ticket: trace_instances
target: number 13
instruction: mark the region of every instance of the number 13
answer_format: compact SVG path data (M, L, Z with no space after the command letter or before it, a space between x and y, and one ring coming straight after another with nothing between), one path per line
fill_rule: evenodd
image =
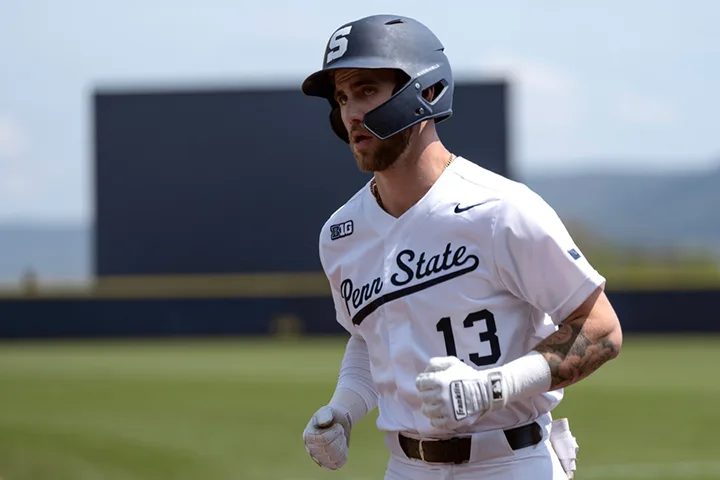
M497 330L494 315L489 311L485 309L481 311L470 313L463 321L464 328L469 328L473 326L475 322L484 320L486 323L487 330L479 334L480 342L489 342L491 352L489 355L481 356L477 353L470 353L469 358L476 366L483 366L495 364L499 359L501 355L499 340L496 334ZM449 356L453 356L457 357L456 347L450 317L443 317L437 324L437 331L443 333L447 354Z

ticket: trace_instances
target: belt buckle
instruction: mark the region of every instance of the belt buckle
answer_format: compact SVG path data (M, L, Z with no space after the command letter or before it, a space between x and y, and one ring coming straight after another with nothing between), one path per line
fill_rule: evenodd
M432 465L438 465L445 464L442 462L431 462L425 459L425 454L423 444L427 441L432 442L436 442L439 440L429 439L419 439L418 447L419 451L420 458L424 463Z

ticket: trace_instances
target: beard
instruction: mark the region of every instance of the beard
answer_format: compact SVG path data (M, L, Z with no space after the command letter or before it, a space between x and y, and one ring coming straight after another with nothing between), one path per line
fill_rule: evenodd
M409 147L414 128L410 128L402 131L384 140L373 139L373 145L369 148L360 151L352 150L359 169L365 173L377 172L386 170L396 163L401 156L406 152Z

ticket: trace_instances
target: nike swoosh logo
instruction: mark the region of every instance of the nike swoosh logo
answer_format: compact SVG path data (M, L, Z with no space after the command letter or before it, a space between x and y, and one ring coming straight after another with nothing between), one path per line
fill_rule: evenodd
M472 205L464 207L460 207L460 204L457 204L454 210L455 213L461 213L469 210L480 205L487 203L487 201L484 201L479 203Z

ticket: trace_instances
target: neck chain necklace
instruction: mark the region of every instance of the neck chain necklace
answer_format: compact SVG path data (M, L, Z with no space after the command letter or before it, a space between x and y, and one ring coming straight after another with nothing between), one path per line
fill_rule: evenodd
M377 185L375 179L373 178L370 184L370 190L379 206L384 210L385 210L381 197L380 197ZM450 152L450 157L448 161L443 169L443 171L449 167L451 163L456 159L456 155Z

